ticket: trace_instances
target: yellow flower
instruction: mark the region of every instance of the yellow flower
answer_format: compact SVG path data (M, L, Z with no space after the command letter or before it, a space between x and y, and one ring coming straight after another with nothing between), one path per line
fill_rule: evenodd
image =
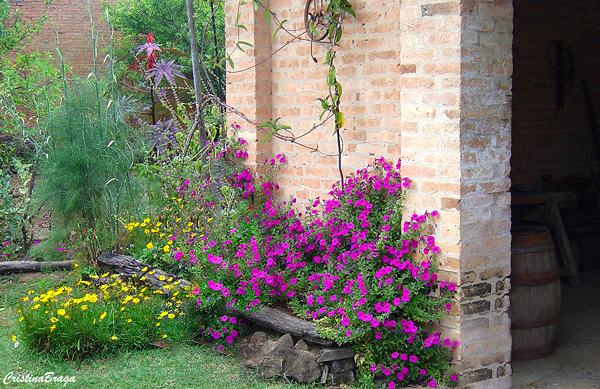
M59 320L55 317L53 317L49 320L53 323L59 322L57 321Z
M82 305L81 308L81 310L86 310L88 307L88 305Z
M132 322L132 319L128 319L127 322L128 323Z
M18 321L20 322L24 320L24 317L20 317Z
M147 236L148 235L150 231L149 229L145 229L144 232Z
M146 272L148 268L146 267L145 267L141 269L142 272Z
M167 253L170 251L170 247L168 244L164 246L163 249L164 252Z
M150 250L154 247L152 242L149 242L146 247Z
M148 226L147 225L146 223L143 223L139 226L144 227Z
M156 227L160 227L162 224L162 222L158 222L154 225L156 225Z
M52 332L56 329L56 325L52 325L50 328L51 332Z
M160 322L156 323L156 326L159 327L160 326Z
M93 324L96 324L96 319L94 319L93 322Z
M168 312L164 311L159 315L159 319L163 317L168 315Z
M114 336L112 336L108 339L113 340L117 340L118 338L119 337L112 335Z
M193 226L193 222L188 222L187 225L187 227L189 227Z
M25 301L23 302L28 301L29 298L26 296L22 298L22 301Z
M67 319L70 319L70 316L69 315L65 315L66 320Z
M150 221L150 218L146 218L146 220L145 218L143 222L146 223L150 223L151 219Z
M148 273L149 274L151 275L155 273L155 270L153 270Z
M39 302L38 304L35 305L31 308L34 310L39 308L40 306Z
M140 303L138 302L141 301L137 298L133 298L133 300L132 300L134 304Z
M175 317L175 315L171 313L169 314L168 315L169 320L170 319L174 319Z
M101 277L108 277L110 273L108 272L107 272L103 274L102 273Z
M160 277L159 275L159 280L163 281L167 278L165 276L161 275Z
M104 312L100 317L101 320L105 318L107 314L107 312Z
M13 335L11 339L13 341L11 342L16 342L17 339L15 335Z
M27 294L30 295L36 292L32 290L28 290Z
M58 311L57 309L57 314L63 316L67 313L66 312L64 309L59 309Z
M119 310L124 311L125 309L125 307L121 307L121 309Z
M167 335L165 334L161 337L166 338L167 338Z

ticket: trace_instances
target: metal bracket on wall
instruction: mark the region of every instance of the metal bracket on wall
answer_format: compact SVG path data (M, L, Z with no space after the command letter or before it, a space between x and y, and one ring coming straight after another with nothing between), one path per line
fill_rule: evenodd
M304 13L304 22L307 34L312 41L321 41L329 34L329 19L326 17L329 0L307 0Z

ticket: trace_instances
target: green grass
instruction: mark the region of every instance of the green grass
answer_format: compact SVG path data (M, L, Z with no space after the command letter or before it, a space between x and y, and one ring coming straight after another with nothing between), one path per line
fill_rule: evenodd
M10 336L16 335L16 319L11 309L29 288L44 289L67 283L68 272L57 272L20 275L0 276L0 383L10 371L17 376L40 376L52 371L55 376L75 377L75 383L66 383L66 388L162 388L239 389L250 388L255 389L303 388L307 387L280 381L271 381L259 380L254 372L245 368L232 356L221 355L208 346L192 345L175 345L166 349L151 349L119 353L108 356L100 355L80 361L65 362L46 358L20 347L15 349ZM63 387L63 383L11 383L3 386L9 388L56 388Z

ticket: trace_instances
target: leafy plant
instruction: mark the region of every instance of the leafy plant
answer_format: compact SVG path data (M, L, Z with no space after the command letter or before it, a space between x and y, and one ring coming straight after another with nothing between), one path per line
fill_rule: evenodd
M91 281L81 280L74 287L66 286L51 289L41 293L31 290L21 300L21 304L16 309L19 326L19 339L31 350L63 359L77 359L100 353L112 353L119 349L147 348L154 340L184 340L186 326L181 308L184 291L172 284L165 285L174 292L166 301L158 294L141 285L125 282L114 275L110 276L106 273L101 276L107 283L96 287ZM100 279L95 274L90 279Z
M98 247L88 247L90 261L94 259L99 249L119 249L119 220L133 211L136 204L141 205L142 196L136 197L138 187L130 171L136 156L136 149L139 145L139 140L135 131L123 123L114 119L109 107L94 91L93 86L86 83L81 83L72 88L64 105L53 112L40 127L47 137L40 156L40 171L42 178L40 187L36 192L37 200L42 203L48 202L53 207L53 216L59 221L58 225L64 232L65 239L73 230L80 235L85 230L94 230L98 236Z

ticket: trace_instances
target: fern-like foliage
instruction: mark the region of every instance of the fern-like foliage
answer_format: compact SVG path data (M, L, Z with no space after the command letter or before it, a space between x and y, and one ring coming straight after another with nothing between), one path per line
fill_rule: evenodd
M94 250L118 248L119 219L133 210L136 194L133 176L130 171L134 161L137 141L135 131L123 122L113 119L117 116L108 111L115 105L108 104L95 94L94 90L87 82L75 86L69 93L64 105L54 111L41 125L41 130L46 133L47 139L40 154L41 176L41 186L36 191L36 196L39 201L49 204L53 210L53 216L66 232L92 230L98 235L99 247Z

